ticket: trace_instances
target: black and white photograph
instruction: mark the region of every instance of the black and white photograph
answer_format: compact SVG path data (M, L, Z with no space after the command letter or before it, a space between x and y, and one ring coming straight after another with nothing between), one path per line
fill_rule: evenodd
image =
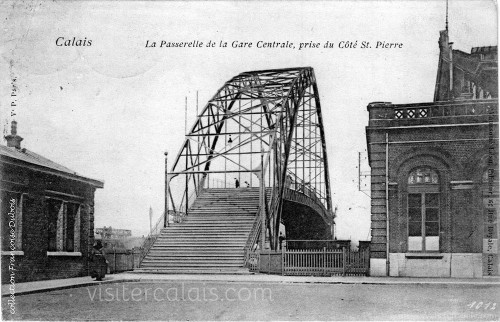
M89 1L7 0L0 3L0 171L2 320L61 321L500 321L499 201L498 4L495 0L228 1Z

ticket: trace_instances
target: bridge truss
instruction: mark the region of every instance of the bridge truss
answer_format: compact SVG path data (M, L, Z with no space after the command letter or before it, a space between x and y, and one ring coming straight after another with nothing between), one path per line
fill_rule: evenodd
M244 72L227 81L208 102L202 110L188 134L167 176L166 183L167 190L166 209L172 204L173 212L187 214L190 206L201 189L218 187L233 188L237 179L241 187L259 187L261 191L261 211L262 223L273 249L277 245L283 202L288 190L299 192L314 200L323 210L322 217L330 225L334 224L324 129L318 90L313 69L309 67ZM265 190L271 188L271 198L266 197Z

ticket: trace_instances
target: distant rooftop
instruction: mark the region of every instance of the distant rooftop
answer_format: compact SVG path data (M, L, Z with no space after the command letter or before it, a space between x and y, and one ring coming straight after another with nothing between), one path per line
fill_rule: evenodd
M471 50L471 54L479 54L496 53L497 51L497 46L485 46L481 47L473 47Z

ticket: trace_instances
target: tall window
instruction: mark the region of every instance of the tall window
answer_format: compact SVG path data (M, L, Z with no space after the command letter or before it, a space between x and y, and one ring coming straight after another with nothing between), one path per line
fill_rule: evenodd
M408 179L408 251L439 251L439 226L440 210L439 177L435 171L429 168L418 168L411 172Z
M80 245L79 241L80 237L80 205L75 203L68 202L55 199L47 199L46 207L48 222L48 252L76 252L80 251Z
M81 227L75 223L79 220L79 205L74 203L68 203L66 209L66 213L65 236L65 251L71 252L75 251L75 246L79 237L76 231Z
M46 204L46 208L48 223L48 251L57 251L58 249L57 241L58 237L58 223L63 204L62 201L53 199L48 199Z

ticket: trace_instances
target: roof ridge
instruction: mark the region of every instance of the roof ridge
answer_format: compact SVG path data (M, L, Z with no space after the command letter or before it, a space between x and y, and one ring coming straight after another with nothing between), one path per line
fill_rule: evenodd
M64 173L80 180L96 182L98 187L99 185L102 189L103 181L95 179L86 177L70 169L39 154L25 148L18 149L0 144L0 155L38 166L59 172L60 173Z

